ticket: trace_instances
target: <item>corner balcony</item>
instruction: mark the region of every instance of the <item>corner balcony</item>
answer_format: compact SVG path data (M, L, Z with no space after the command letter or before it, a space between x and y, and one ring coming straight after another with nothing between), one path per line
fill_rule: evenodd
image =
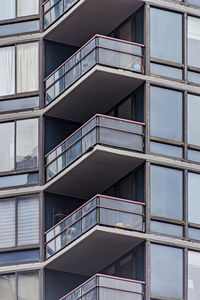
M82 206L50 229L45 234L45 248L47 263L50 261L48 268L84 274L85 275L90 275L108 264L115 259L127 252L143 240L139 238L131 236L131 232L140 233L145 232L145 205L144 203L101 195L96 195ZM105 245L109 243L109 249ZM130 237L126 234L130 232ZM107 232L103 229L108 229Z
M140 7L144 2L140 0L48 0L43 3L43 14L45 37L50 40L73 45L78 46L82 45L96 33L107 35L111 32L121 23Z
M91 278L59 300L87 300L85 299L100 300L120 299L129 300L144 300L144 296L145 282L129 279L111 276L106 275L102 274L96 274Z
M144 123L143 123L97 114L65 140L50 152L46 156L46 191L61 194L66 194L75 197L83 198L87 199L93 195L107 189L111 185L143 162L144 160L140 153L144 151L143 141L144 137ZM96 146L101 146L104 148L99 148ZM138 158L137 154L140 154Z
M144 72L143 45L117 39L110 38L105 36L96 35L71 57L52 73L44 80L45 90L45 102L46 106L45 110L47 115L54 117L66 119L80 122L84 122L93 116L96 112L105 114L117 103L127 96L144 82L142 75Z

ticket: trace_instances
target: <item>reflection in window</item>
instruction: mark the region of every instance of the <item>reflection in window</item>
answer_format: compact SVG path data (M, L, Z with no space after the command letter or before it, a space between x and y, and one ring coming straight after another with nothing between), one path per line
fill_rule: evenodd
M150 13L150 53L151 57L178 63L182 63L182 15L176 13L158 9L154 8L151 8Z
M183 196L183 175L182 171L177 170L153 165L151 167L151 172L150 176L151 178L150 182L151 194L151 215L162 217L179 220L182 220L183 200L182 202Z
M39 0L0 0L0 21L3 20L13 19L13 18L25 16L38 14L39 12ZM16 12L16 6L17 8L17 15Z
M199 55L200 51L200 19L198 18L192 17L188 17L188 65L193 67L197 67L200 68L200 57Z
M189 251L188 254L188 299L191 300L195 300L200 299L200 258L200 253L195 252L193 251Z
M189 222L193 223L200 224L200 174L190 173L188 173L188 218Z
M183 250L166 246L163 246L155 244L151 244L151 260L150 258L151 264L151 295L154 296L172 298L179 299L183 299Z
M200 146L200 130L198 130L200 127L200 120L199 116L200 106L200 97L195 95L189 95L188 93L188 117L187 115L188 121L188 133L187 131L188 139L188 143L191 144Z
M173 140L178 141L182 141L182 93L177 91L151 86L150 91L150 132L151 136Z

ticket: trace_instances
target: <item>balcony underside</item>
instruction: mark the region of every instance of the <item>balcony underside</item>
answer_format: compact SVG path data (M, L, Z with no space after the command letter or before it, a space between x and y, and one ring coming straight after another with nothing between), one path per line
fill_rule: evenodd
M121 229L106 228L102 226L96 226L90 230L70 245L66 247L47 261L46 268L62 271L90 276L97 272L101 270L109 264L114 261L127 252L132 249L144 240L141 237L142 233L131 232Z
M45 190L48 192L66 195L80 198L84 199L88 199L98 193L102 193L104 191L112 185L118 180L123 177L143 162L144 160L141 153L136 153L132 151L115 149L115 148L108 147L97 145L92 150L85 154L71 165L65 169L59 174L49 181L45 186Z
M56 99L49 104L45 109L46 115L58 118L70 120L84 123L94 115L97 113L105 114L115 105L131 93L144 82L144 75L135 73L130 71L126 71L97 65L88 72Z
M93 36L97 33L107 35L113 31L113 30L144 3L140 0L81 0L45 31L45 39L52 40L58 42L65 43L77 46L81 46Z

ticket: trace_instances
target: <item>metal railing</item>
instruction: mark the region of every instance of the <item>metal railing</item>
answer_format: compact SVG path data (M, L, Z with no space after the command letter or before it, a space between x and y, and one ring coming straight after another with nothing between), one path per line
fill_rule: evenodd
M50 26L56 21L66 12L73 7L76 3L80 1L81 0L48 0L43 3L43 15L44 29L46 29Z
M113 117L99 114L97 114L77 130L60 144L52 150L45 156L46 160L46 180L48 181L54 177L63 170L89 150L97 144L132 150L140 152L143 152L144 123L137 122Z
M61 300L108 300L112 299L133 300L144 300L144 296L145 282L136 280L117 277L101 274L96 274L88 280L78 287L60 299Z
M82 76L97 64L111 67L140 73L144 73L143 45L138 44L127 41L121 40L99 35L96 35L88 42L44 80L45 90L45 99L46 105L53 101L55 99L67 89Z
M137 231L144 232L144 213L145 203L113 197L101 195L97 195L91 199L83 205L46 232L45 235L46 257L47 259L52 256L59 251L86 232L97 224L112 227L126 229Z

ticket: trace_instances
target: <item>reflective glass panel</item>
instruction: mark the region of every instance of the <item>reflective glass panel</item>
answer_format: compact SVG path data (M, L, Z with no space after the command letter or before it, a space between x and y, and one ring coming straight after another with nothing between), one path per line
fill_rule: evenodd
M1 142L0 151L0 172L9 171L14 170L14 122L10 122L8 123L4 123L0 124L0 144Z
M183 154L183 150L182 147L179 147L172 145L161 143L154 142L150 142L150 151L156 153L164 155L171 156L175 157L182 158Z
M195 252L193 251L189 251L188 254L188 299L191 300L195 300L200 299L200 253Z
M182 63L182 15L172 12L164 10L157 9L155 8L151 8L150 13L150 55L155 58L169 61L178 63Z
M200 6L200 4L199 0L187 0L187 3L190 4L197 6Z
M182 80L183 78L183 74L182 69L180 69L159 64L151 63L150 66L150 70L152 74L154 74L165 77L170 77L175 79Z
M173 219L182 220L183 214L183 175L182 171L177 170L153 165L151 167L150 179L151 191L151 215L158 216Z
M23 120L17 121L16 134L16 165L17 169L33 168L38 166L38 119L25 119L27 120Z
M187 115L188 121L187 135L188 137L188 143L200 146L200 129L199 131L200 125L200 119L199 115L200 107L200 96L199 96L188 94L187 104L188 112L188 117Z
M189 15L188 20L188 65L194 67L200 68L200 55L199 57L200 49L200 20L199 18L191 17Z
M189 222L193 223L200 224L200 174L190 173L188 173L188 218Z
M183 299L183 251L180 249L155 244L151 244L151 294L155 296L166 297L170 298Z
M150 93L150 132L151 136L152 136L178 141L182 141L182 93L177 91L166 89L151 86Z
M180 237L183 236L183 228L182 226L168 223L153 221L151 221L151 231L154 232L155 232L168 235L176 236Z

